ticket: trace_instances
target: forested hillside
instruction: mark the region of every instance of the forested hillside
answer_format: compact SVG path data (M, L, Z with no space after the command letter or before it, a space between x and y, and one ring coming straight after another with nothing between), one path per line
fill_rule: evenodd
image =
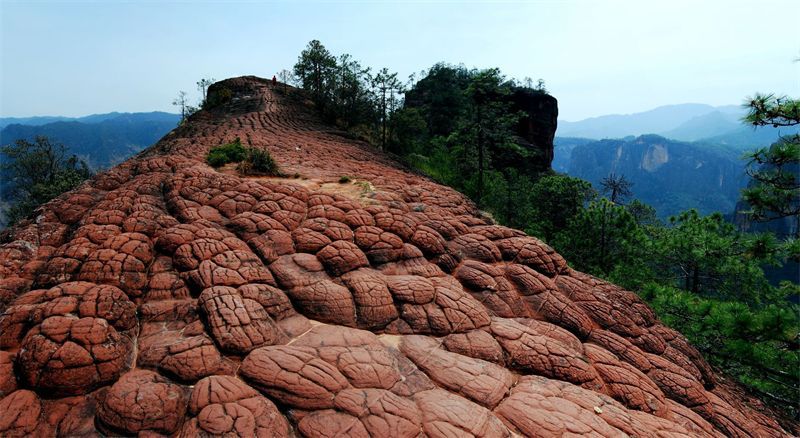
M655 208L658 218L665 219L693 207L703 214L717 212L732 213L740 195L740 191L746 184L745 163L741 157L743 152L729 148L710 144L681 142L654 135L647 135L628 140L602 140L573 147L567 174L591 182L595 188L601 188L601 181L611 174L622 175L632 184L631 191L634 197Z

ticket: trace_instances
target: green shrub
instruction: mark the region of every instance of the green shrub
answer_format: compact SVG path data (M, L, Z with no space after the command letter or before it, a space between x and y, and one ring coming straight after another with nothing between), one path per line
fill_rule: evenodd
M344 175L340 177L339 182L340 184L344 184L349 182L351 181L351 177L346 175Z
M213 167L220 167L226 164L234 162L242 162L246 157L246 149L241 145L241 140L237 137L234 141L211 149L206 157L207 163Z
M266 175L277 176L281 174L276 163L267 150L254 148L247 148L246 150L244 159L237 168L242 174L261 175Z
M226 104L232 101L233 93L229 88L225 87L218 90L214 89L209 90L209 93L206 99L202 102L201 107L205 110L213 108L221 105Z
M228 161L227 155L222 152L218 151L213 151L208 154L206 158L207 163L211 166L216 168L225 165Z

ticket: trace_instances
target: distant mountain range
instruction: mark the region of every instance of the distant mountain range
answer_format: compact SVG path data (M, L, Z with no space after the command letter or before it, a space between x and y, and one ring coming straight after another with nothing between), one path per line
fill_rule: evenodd
M0 144L9 144L19 139L31 140L39 135L44 135L57 142L63 143L71 153L83 158L94 169L107 168L120 162L154 143L176 126L180 119L180 115L162 112L128 113L112 112L104 114L96 114L78 118L57 117L0 118L0 124L4 125L0 133Z
M130 117L137 120L166 121L179 120L180 116L174 113L158 112L141 112L137 113L115 112L95 114L79 117L51 116L17 117L0 117L0 130L9 125L16 124L31 126L39 126L57 122L68 122L97 123L111 119L122 117Z
M771 144L781 135L800 132L800 128L780 128L764 127L756 129L743 124L741 120L746 113L745 109L737 105L717 106L698 104L680 104L659 107L645 112L623 115L608 115L591 118L575 122L559 121L556 135L560 137L575 137L595 139L607 139L654 134L667 138L684 141L701 141L729 145L742 150L751 149Z
M743 170L746 163L742 157L746 151L768 146L784 135L800 132L799 128L750 127L741 122L746 110L734 105L716 107L702 104L682 104L659 107L645 112L626 115L607 115L574 122L559 121L552 166L554 170L588 180L598 188L600 180L612 172L624 176L634 184L633 191L635 197L655 207L659 216L664 218L695 207L702 213L720 212L733 215L740 190L748 182Z

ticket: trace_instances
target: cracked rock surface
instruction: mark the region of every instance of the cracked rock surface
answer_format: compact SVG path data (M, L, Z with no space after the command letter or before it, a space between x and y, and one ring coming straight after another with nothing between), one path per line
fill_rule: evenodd
M744 395L714 371L681 335L663 325L635 294L570 268L561 256L537 238L490 222L462 195L409 171L384 154L323 124L305 104L253 76L213 84L210 95L226 87L233 93L232 103L197 113L154 146L41 207L33 218L7 231L0 245L0 436L306 436L465 437L558 436L789 436L758 401ZM299 178L241 176L230 166L214 170L202 161L209 149L238 137L245 145L268 150L286 175L299 174ZM338 183L343 174L354 182Z

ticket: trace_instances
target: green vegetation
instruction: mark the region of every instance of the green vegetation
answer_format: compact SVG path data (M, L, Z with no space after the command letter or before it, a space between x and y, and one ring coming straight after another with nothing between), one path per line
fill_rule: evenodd
M537 162L537 149L523 149L518 138L522 114L515 106L514 98L538 99L546 94L543 82L509 80L497 69L480 70L443 64L434 65L418 80L402 86L385 68L374 76L348 55L336 59L317 41L311 42L293 70L323 115L347 130L400 157L404 162L442 183L461 191L499 222L540 237L565 256L574 268L609 280L640 294L664 322L684 333L714 366L718 367L773 404L795 413L798 407L791 403L800 388L800 285L785 282L776 288L767 281L762 268L800 258L800 244L795 240L780 241L770 234L741 233L719 213L704 215L689 209L661 223L652 207L632 198L632 183L620 174L601 178L602 198L588 182L535 167L523 167L519 162ZM742 195L751 205L755 219L798 216L797 141L796 136L750 156L754 167L749 174L755 183ZM749 123L785 126L798 123L797 102L785 98L761 97L752 101Z
M213 167L217 168L230 163L238 163L237 170L241 173L247 175L260 175L279 176L281 173L276 163L267 150L255 148L246 148L241 144L241 140L237 137L234 141L223 145L212 148L206 156L206 162Z
M237 167L238 172L247 175L280 176L281 174L276 163L269 153L269 152L263 149L251 148L246 148L244 158Z
M706 298L677 288L655 284L650 284L641 290L641 295L651 306L662 321L685 335L691 343L699 349L713 366L726 372L767 401L790 412L796 413L800 378L800 359L797 333L800 328L796 306L777 304L755 307L733 300Z
M63 144L55 143L43 136L37 136L33 142L18 140L13 144L0 147L0 155L3 159L0 166L7 181L5 188L11 196L7 199L12 202L8 214L8 221L11 225L20 220L31 216L36 208L59 195L76 187L93 175L86 163L75 156L67 156L67 148Z
M220 167L226 164L236 162L240 162L244 160L246 156L246 149L241 145L241 140L237 137L233 142L211 148L206 158L207 163L213 167Z
M770 147L751 152L746 157L749 161L747 172L754 183L743 191L743 197L750 207L749 215L757 221L769 221L782 218L794 218L793 230L789 234L796 239L800 237L800 133L782 137ZM744 120L754 126L765 126L782 127L800 125L800 100L777 96L771 95L757 95L747 103L749 111Z
M346 175L344 175L340 177L338 182L341 184L345 184L351 181L351 177Z
M212 94L208 94L201 102L201 108L205 110L211 109L227 103L231 102L233 97L233 91L226 87L223 87Z

